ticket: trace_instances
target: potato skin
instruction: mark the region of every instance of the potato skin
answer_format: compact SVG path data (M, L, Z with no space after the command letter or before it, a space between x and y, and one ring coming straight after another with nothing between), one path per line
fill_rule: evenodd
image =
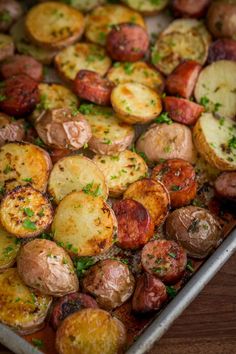
M3 32L7 31L17 19L21 17L23 11L21 6L20 3L14 0L10 0L4 1L6 0L1 0L0 3L0 31Z
M207 63L210 64L215 61L220 60L232 60L236 61L236 41L228 38L222 38L224 39L219 39L212 43L209 48Z
M188 206L176 210L170 214L166 221L166 225L165 229L167 238L174 240L180 244L185 248L189 256L200 259L204 258L215 249L222 237L221 227L219 223L216 219L210 212L205 209L197 207L192 206Z
M210 31L216 38L227 37L234 39L236 39L235 32L236 34L236 24L235 20L236 8L236 2L229 0L223 0L221 1L213 1L210 6L207 15L207 26Z
M18 256L17 263L17 270L24 283L37 290L43 294L52 295L56 297L60 297L73 292L78 291L79 285L78 279L75 273L72 262L68 254L54 242L44 239L36 239L29 242L22 247Z
M172 7L174 11L174 14L177 16L196 18L202 17L205 13L208 6L210 2L210 0L197 0L199 1L193 0L173 0L172 3Z
M136 249L141 247L145 245L154 234L154 224L147 209L143 205L136 201L131 199L125 199L114 203L113 208L117 219L118 225L118 232L117 236L118 238L117 243L121 248L126 249Z
M149 44L149 40L148 35L144 28L140 26L133 23L124 23L114 26L107 37L106 45L107 51L110 56L113 60L121 61L134 62L139 60L143 58L146 53L148 49Z
M106 259L99 262L90 268L85 275L83 279L83 287L84 291L94 296L96 300L100 307L104 309L109 310L113 309L119 306L123 303L130 298L134 290L134 285L135 281L133 276L127 265L121 262L116 260Z
M134 312L139 313L145 313L159 310L167 299L167 293L166 288L163 282L154 276L146 272L140 276L137 281L135 291L132 300L132 308Z
M84 146L90 139L92 135L91 129L88 123L80 113L73 115L71 110L68 108L62 108L60 109L55 109L46 111L40 118L37 123L35 127L39 136L43 141L46 145L54 148L65 149L77 150Z
M59 354L73 354L77 353L90 354L90 353L97 354L118 354L123 353L126 342L127 335L126 334L126 330L123 323L104 310L88 308L90 309L84 309L71 315L65 319L59 328L56 335L56 348Z
M217 195L221 198L228 200L236 201L236 172L224 172L218 176L214 184Z
M24 120L20 120L14 121L8 116L3 113L0 113L0 147L7 143L7 142L22 141L25 135Z

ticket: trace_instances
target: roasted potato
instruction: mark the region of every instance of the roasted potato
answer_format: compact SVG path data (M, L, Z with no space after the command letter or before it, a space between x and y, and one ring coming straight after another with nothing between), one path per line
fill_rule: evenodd
M23 139L25 135L25 130L24 121L22 120L18 120L16 121L11 118L3 113L0 113L0 147L4 145L5 143L10 142L19 141L23 140Z
M91 182L80 192L74 192L64 197L57 208L52 226L55 241L60 243L61 246L65 248L71 253L80 256L93 256L102 253L111 247L114 233L116 228L116 221L112 210L99 194L101 193L99 187L93 192L91 189Z
M107 36L111 30L113 26L118 25L122 23L133 23L141 26L145 28L145 24L144 20L141 15L137 12L120 5L107 4L107 5L97 7L89 14L87 19L85 33L87 40L101 45L105 45Z
M60 297L73 292L78 291L79 285L78 279L75 272L72 261L63 248L59 247L56 243L46 239L35 239L22 246L17 259L17 269L20 277L26 285L46 295L51 295L55 297Z
M97 106L90 104L88 105L86 104L80 106L80 111L84 114L86 119L90 125L92 130L92 137L88 143L89 149L100 155L114 155L125 150L132 144L134 137L135 132L133 127L123 122L121 122L116 113L109 107L103 107Z
M107 1L105 0L70 0L70 5L81 11L86 12L90 11L100 5L102 5Z
M160 114L162 107L160 96L151 88L139 83L135 82L127 82L129 83L120 84L116 86L112 92L111 97L111 103L115 111L122 121L132 124L140 123L141 124L147 123L153 120L156 116Z
M96 72L102 76L106 74L111 65L111 60L106 54L105 50L99 46L94 44L86 43L78 43L64 49L57 54L55 58L55 64L57 69L62 77L67 80L71 81L75 79L77 74L81 70L90 70Z
M198 151L203 158L212 166L218 169L223 171L232 170L236 170L236 157L235 142L236 130L235 123L231 119L227 118L218 119L210 113L203 113L194 127L193 131L193 135L194 143Z
M0 31L3 32L8 31L12 25L16 20L22 16L22 9L21 4L17 1L13 0L9 0L5 1L6 0L1 0L0 3Z
M22 238L33 237L38 235L48 228L52 221L53 217L51 204L46 197L40 192L28 186L19 186L4 196L0 206L0 221L3 226L8 232L17 237Z
M2 61L8 57L14 54L14 49L15 49L13 40L11 36L0 33L0 61Z
M106 200L108 195L108 189L105 181L105 177L100 169L93 161L88 158L81 155L76 155L72 156L69 156L61 159L54 165L49 178L48 185L48 191L53 198L54 202L58 204L65 196L74 191L80 191L84 189L86 190L89 189L90 194L97 194L101 196Z
M75 313L65 319L59 328L56 335L56 347L59 354L72 354L76 353L97 354L118 354L123 352L126 341L126 330L124 326L120 321L104 310L87 308Z
M0 321L13 329L20 334L27 334L35 332L42 328L50 306L52 302L52 297L35 293L22 282L19 276L16 268L10 268L1 273L0 274Z
M141 253L141 260L143 268L150 274L154 275L165 283L170 284L176 283L181 277L184 271L187 264L187 258L186 251L179 245L175 241L171 241L162 239L158 240L151 241L144 246Z
M236 40L229 39L227 38L222 38L224 39L219 39L212 43L209 48L207 63L210 64L215 61L222 60L231 60L236 61Z
M13 25L10 32L15 44L17 51L22 54L31 56L35 59L44 64L50 64L57 53L57 51L56 50L52 50L40 47L33 44L27 39L25 31L25 19L21 18Z
M142 178L147 176L148 168L144 160L139 155L134 152L128 150L124 150L124 151L115 156L105 156L95 155L93 160L101 170L104 174L109 191L109 195L112 197L118 197L127 189L129 185L138 180Z
M84 291L94 296L96 300L100 307L107 310L111 310L121 305L130 298L134 290L135 281L133 276L127 265L117 260L106 259L100 261L96 264L91 267L86 273L83 279L83 283L82 283Z
M174 14L178 16L196 18L202 17L204 15L211 0L197 0L199 1L191 0L173 0L172 3L172 9L174 10Z
M222 235L221 227L219 223L216 219L208 210L201 208L193 206L190 206L182 208L176 210L169 215L166 221L165 229L167 238L174 240L180 244L187 252L191 257L200 258L205 258L219 243L221 239Z
M168 214L170 205L170 198L169 194L167 190L161 182L146 178L135 182L131 185L128 188L124 194L124 198L134 199L139 202L148 210L155 225L158 226L164 221Z
M194 94L197 102L200 103L205 103L206 109L219 115L225 117L234 118L236 114L236 62L228 60L221 60L213 63L205 67L201 72L198 78L195 88Z
M132 199L124 199L117 202L113 205L113 210L114 210L118 225L117 240L117 244L123 249L136 249L140 248L145 245L154 234L154 224L147 209L140 203Z
M47 184L48 178L52 165L50 157L48 153L44 150L37 146L28 143L24 143L10 143L6 144L0 148L0 185L4 190L9 191L16 187L16 186L29 184L36 189L42 192L45 192Z
M3 269L8 268L15 264L17 254L19 250L20 246L20 243L18 239L10 234L3 228L1 224L0 225L0 273Z
M52 1L36 5L29 10L26 16L25 23L26 31L32 41L37 45L52 49L60 49L74 43L76 41L82 36L85 24L83 15L77 10L63 3L57 3Z
M234 0L222 0L220 1L212 1L209 9L207 15L207 25L210 31L216 38L225 37L229 37L236 40L236 25L235 20L236 8L236 4Z
M147 86L155 90L160 94L163 92L164 84L164 80L161 74L156 70L144 62L138 61L134 63L120 63L118 62L114 64L107 74L107 78L116 85L123 83L132 82L137 82Z
M236 201L236 172L224 172L218 176L214 184L216 192L218 196L219 197L228 200Z
M193 143L192 138L191 130L183 124L175 123L169 124L163 123L165 124L155 124L150 127L138 140L136 146L138 151L144 152L147 157L150 161L158 161L162 159L180 158L189 162L194 163L196 159L196 155Z
M77 150L84 146L90 139L92 135L91 129L89 124L85 118L77 111L75 115L72 110L68 108L62 108L58 109L47 110L43 115L42 113L35 126L35 128L39 136L45 144L50 147L55 148Z
M136 10L139 12L140 12L145 15L151 15L157 13L161 11L167 6L168 2L168 0L150 1L136 0L121 0L125 3L124 4L128 5L131 9Z

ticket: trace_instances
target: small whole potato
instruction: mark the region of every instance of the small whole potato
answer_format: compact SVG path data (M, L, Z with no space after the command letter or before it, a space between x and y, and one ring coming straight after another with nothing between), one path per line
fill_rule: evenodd
M169 215L166 221L166 237L173 240L177 241L187 252L189 256L196 258L204 258L218 245L222 235L221 227L218 221L208 210L201 208L193 206L188 206L176 210Z
M69 256L64 250L52 241L44 239L36 239L29 242L21 248L17 261L17 267L19 275L26 285L34 289L36 289L43 294L51 295L58 297L77 291L79 287L79 283L71 260Z
M217 38L225 37L229 37L236 40L236 23L235 19L236 15L236 2L231 0L219 0L217 1L213 1L210 6L207 15L207 24L208 28L213 35Z

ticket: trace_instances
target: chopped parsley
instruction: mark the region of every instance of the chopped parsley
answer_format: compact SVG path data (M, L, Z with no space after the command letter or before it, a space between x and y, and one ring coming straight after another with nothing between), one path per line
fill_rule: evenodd
M6 96L4 95L0 95L0 102L4 101L6 98Z
M173 123L173 122L169 116L167 112L164 112L153 121L156 123L165 123L169 125Z
M8 10L3 10L0 14L0 20L1 22L10 23L12 21L12 17Z
M31 177L29 178L23 178L22 181L27 182L33 182L32 178Z
M40 349L44 347L44 343L43 340L36 338L32 338L32 344L35 346Z
M171 191L177 191L181 190L181 186L176 185L172 185L171 187Z
M78 276L81 277L85 272L88 269L95 263L95 260L91 257L79 257L81 258L76 257L73 261L74 265L75 268Z
M202 96L200 99L200 103L203 107L204 105L204 107L207 111L209 107L209 102L210 102L209 98L205 96Z
M134 69L133 64L129 62L125 62L124 65L124 70L126 74L131 75L133 73Z
M94 186L93 182L90 183L89 183L81 190L85 193L91 195L95 197L100 196L102 193L102 191L99 183L95 189L94 191Z
M4 168L3 172L4 174L8 174L9 172L13 171L12 167L9 165L8 165Z
M169 256L172 258L176 259L176 254L172 252L169 252L168 255Z
M28 218L23 221L23 226L25 229L35 231L37 228L35 222L33 222L29 219Z
M34 215L34 211L32 209L28 208L23 208L23 211L27 216L32 217Z
M175 297L177 293L176 289L172 286L166 286L166 290L168 295L172 298L174 298Z
M231 149L236 149L236 136L233 136L228 142L228 147Z
M191 260L188 260L186 268L187 269L191 272L195 272L194 271L193 265Z

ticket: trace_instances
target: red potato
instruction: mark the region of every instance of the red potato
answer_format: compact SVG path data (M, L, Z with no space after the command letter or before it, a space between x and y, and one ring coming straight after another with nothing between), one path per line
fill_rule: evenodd
M193 92L199 74L201 69L202 68L200 64L192 60L186 60L179 64L176 68L168 77L166 81L166 90L172 95L178 95L185 98L189 99L191 96Z
M14 0L0 0L0 31L3 32L9 30L12 25L17 19L21 17L23 12L20 3Z
M210 0L173 0L172 5L172 7L176 16L188 17L193 18L197 18L202 17L205 13L208 6L210 2Z
M220 60L232 60L236 61L236 41L231 39L226 38L220 39L219 39L211 44L209 48L207 63L210 64L213 62Z
M15 121L13 120L8 116L3 113L0 113L0 146L2 146L6 143L9 142L18 141L22 141L25 135L25 133L24 120L19 120Z
M38 83L32 79L28 76L23 74L13 76L3 81L0 87L0 98L1 96L0 105L0 109L5 113L14 116L22 116L31 113L39 102L39 98Z
M196 176L195 171L191 164L185 160L179 159L170 159L158 165L153 169L151 177L162 182L168 190L170 195L171 203L172 208L177 208L188 204L195 198L197 190Z
M136 24L130 23L125 23L114 26L108 35L106 45L107 51L110 56L113 60L121 61L134 62L139 60L144 57L148 49L149 45L149 40L148 35L144 28Z
M221 0L219 1L212 1L208 11L206 20L208 29L212 33L214 37L218 38L227 37L235 39L236 27L235 15L236 13L236 2L233 0Z
M200 116L204 111L204 107L203 106L196 103L183 98L180 98L168 96L163 99L164 107L165 109L168 113L171 119L179 123L181 123L187 125L194 125L197 121Z
M149 273L154 275L165 283L169 284L173 284L177 282L182 276L186 266L187 262L187 258L186 251L174 241L164 240L155 240L146 244L143 249L141 255L141 260L143 268Z
M141 247L145 245L153 235L154 231L154 224L147 209L143 205L136 201L131 199L126 199L118 201L114 204L113 208L118 224L118 240L117 242L120 247L124 249L136 249Z
M86 294L80 293L74 293L66 295L58 300L54 306L50 316L50 321L54 329L56 330L65 318L69 316L69 315L73 313L81 310L85 308L98 308L97 302L90 296Z
M42 64L38 62L38 61L31 57L26 55L13 55L15 56L8 57L1 65L0 70L0 74L3 79L6 79L19 74L23 74L27 75L36 81L41 81L43 77L43 68Z
M163 282L154 276L148 273L144 273L137 281L135 290L132 301L132 308L134 312L141 313L145 313L153 311L159 310L163 304L167 299L167 293L166 288Z
M110 98L112 90L115 85L107 79L102 77L97 73L90 70L80 70L77 75L74 81L74 92L81 98L92 102L97 104L106 106L110 104Z
M218 196L225 199L230 200L236 201L236 172L224 172L218 176L215 182L215 189Z

